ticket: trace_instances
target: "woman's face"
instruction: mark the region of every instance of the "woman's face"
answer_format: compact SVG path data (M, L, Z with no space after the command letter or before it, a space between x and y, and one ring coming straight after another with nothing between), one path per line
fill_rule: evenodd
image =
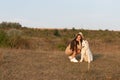
M81 36L79 34L76 39L76 41L80 41L81 40Z

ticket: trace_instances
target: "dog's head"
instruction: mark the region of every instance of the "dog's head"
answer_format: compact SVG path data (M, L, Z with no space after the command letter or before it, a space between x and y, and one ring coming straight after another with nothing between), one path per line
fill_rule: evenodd
M82 48L88 48L89 46L88 41L87 40L83 40L82 44Z

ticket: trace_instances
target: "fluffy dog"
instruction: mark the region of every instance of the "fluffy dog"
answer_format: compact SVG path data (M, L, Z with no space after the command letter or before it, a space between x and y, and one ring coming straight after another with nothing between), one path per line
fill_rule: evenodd
M84 61L83 60L89 63L92 61L93 61L93 56L91 51L89 47L89 44L87 40L83 40L82 45L81 53L81 57L80 62Z

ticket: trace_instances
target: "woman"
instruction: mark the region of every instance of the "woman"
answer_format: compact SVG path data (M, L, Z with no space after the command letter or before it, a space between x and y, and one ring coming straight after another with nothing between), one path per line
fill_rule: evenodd
M78 62L76 58L74 57L78 54L80 54L82 46L83 35L80 31L76 36L70 43L67 47L65 51L66 54L68 55L71 62Z

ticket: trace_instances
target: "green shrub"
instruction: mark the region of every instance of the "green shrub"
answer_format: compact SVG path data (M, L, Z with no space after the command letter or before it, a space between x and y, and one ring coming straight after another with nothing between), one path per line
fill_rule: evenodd
M73 27L72 30L75 31L76 31L75 27Z
M57 37L60 37L61 36L59 30L55 29L54 31L54 35Z
M14 29L12 29L7 32L8 38L8 45L12 48L30 48L28 40L26 39L22 36L22 32L20 30Z
M6 32L2 30L0 30L0 46L3 47L7 46L7 38L8 40Z

